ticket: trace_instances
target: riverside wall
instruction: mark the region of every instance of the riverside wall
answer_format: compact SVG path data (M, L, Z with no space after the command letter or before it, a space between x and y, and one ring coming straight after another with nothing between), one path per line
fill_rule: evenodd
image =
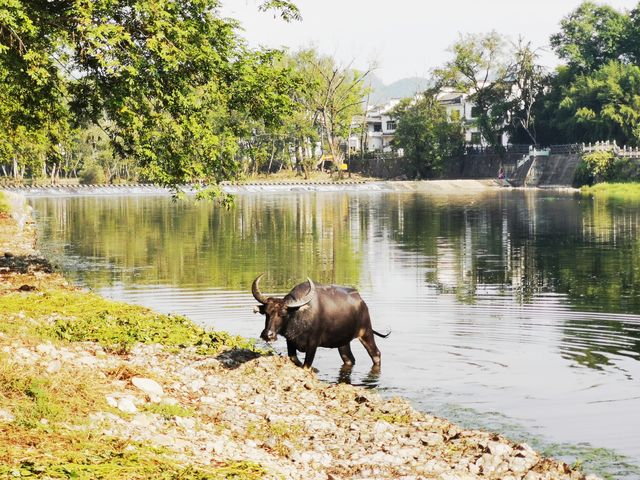
M447 178L479 179L496 178L501 166L505 169L506 177L513 186L524 187L572 187L581 157L579 153L552 153L548 155L540 156L521 154L507 153L503 155L493 153L489 154L466 155L452 161L450 170L446 174Z

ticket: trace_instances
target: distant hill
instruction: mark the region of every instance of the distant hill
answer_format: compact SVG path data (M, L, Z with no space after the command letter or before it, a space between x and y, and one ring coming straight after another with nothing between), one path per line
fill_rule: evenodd
M381 79L374 75L372 75L366 79L366 83L371 85L372 90L369 99L369 105L378 105L383 104L394 98L401 98L412 97L417 93L425 90L429 85L429 80L425 78L415 77L404 78L387 85L384 84Z

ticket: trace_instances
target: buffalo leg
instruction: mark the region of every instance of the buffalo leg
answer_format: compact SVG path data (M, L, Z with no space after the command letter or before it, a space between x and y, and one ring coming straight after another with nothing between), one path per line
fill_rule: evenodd
M350 345L351 344L347 344L343 346L338 348L338 350L343 361L344 366L351 366L356 363L355 362L355 358L351 350Z
M297 355L297 351L294 343L289 340L287 340L287 346L288 356L291 360L297 366L301 366L302 364L300 360L298 359Z
M375 342L374 335L371 329L361 337L359 339L367 351L373 362L374 366L379 366L381 363L381 356L380 352L377 347Z
M311 366L313 362L317 348L317 347L318 346L314 345L313 346L309 346L305 349L306 355L305 353L305 358L303 366L305 368L311 368Z

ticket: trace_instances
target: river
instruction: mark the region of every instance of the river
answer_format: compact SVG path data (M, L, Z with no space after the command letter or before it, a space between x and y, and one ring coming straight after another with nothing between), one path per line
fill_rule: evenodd
M586 470L615 478L640 478L640 204L594 201L571 193L508 190L450 196L413 192L318 192L238 194L233 208L227 211L210 202L174 201L165 195L30 197L40 229L40 248L63 268L67 277L108 297L149 306L160 311L184 314L200 324L257 339L264 318L254 314L250 284L263 271L262 291L283 294L308 276L317 282L356 285L369 306L375 330L392 332L388 339L377 339L384 363L379 377L370 373L371 362L360 343L353 343L356 365L348 378L340 374L340 358L336 350L319 350L314 365L322 379L377 387L382 394L408 397L416 407L467 426L497 431L571 463L578 458ZM287 351L281 338L274 346L279 353Z

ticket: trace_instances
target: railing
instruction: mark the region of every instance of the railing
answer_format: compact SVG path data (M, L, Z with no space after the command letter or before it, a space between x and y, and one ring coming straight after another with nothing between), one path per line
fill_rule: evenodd
M640 158L640 148L636 147L627 147L626 145L622 147L618 146L615 141L611 142L607 141L608 142L597 142L594 144L582 144L582 151L586 153L601 151L611 151L615 156L630 158Z
M550 154L576 154L589 153L599 151L609 151L613 153L617 156L631 158L640 158L640 147L636 147L618 146L615 141L602 141L604 142L588 143L560 144L541 147L538 145L522 145L518 144L501 147L486 146L480 145L470 145L465 148L466 155L480 155L487 154L508 153L537 156L542 156Z

